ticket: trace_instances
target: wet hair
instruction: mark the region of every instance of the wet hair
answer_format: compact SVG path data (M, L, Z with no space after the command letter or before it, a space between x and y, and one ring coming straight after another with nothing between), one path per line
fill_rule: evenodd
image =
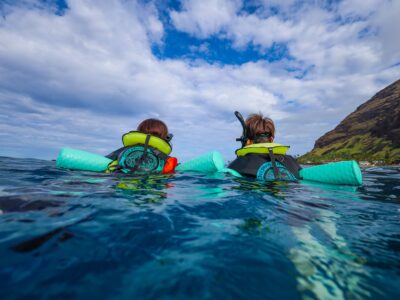
M258 114L252 114L247 118L245 122L247 129L247 138L251 140L255 143L259 143L272 142L275 136L275 127L274 123L271 118L265 117L260 113Z
M138 125L137 130L143 133L150 134L158 137L163 139L167 139L168 131L168 129L165 123L160 120L150 118L152 119L147 119L143 121Z

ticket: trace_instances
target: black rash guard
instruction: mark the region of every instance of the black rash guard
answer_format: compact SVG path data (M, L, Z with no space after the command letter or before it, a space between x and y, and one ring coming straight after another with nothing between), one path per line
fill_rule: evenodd
M263 154L251 153L244 156L239 156L233 161L229 164L228 168L232 169L238 172L242 175L252 177L257 177L257 172L261 165L267 162L271 161L269 154ZM276 161L281 163L284 167L298 179L300 179L299 170L300 172L301 167L296 160L292 156L288 155L279 155L274 155Z

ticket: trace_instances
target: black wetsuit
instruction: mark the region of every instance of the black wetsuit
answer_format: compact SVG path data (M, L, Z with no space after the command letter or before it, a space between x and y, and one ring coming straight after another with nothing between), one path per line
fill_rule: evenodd
M126 149L126 147L122 147L114 151L107 155L105 156L108 158L112 160L114 160L118 159L119 154L125 149Z
M238 172L242 175L252 177L257 177L257 173L260 167L267 162L271 162L271 157L267 154L263 154L251 153L244 156L240 156L230 163L228 167ZM280 163L292 174L298 179L300 179L299 172L301 167L298 163L292 156L288 155L282 155L274 154L275 161Z

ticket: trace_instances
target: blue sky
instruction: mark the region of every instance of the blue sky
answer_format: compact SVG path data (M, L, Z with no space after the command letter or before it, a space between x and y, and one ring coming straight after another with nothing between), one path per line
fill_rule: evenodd
M239 110L245 116L253 112L261 112L274 119L277 129L276 142L291 145L291 154L301 154L311 150L316 139L336 126L343 118L385 86L400 78L400 40L397 32L400 27L400 1L380 0L316 1L249 0L146 1L124 0L35 0L3 1L0 6L0 155L19 157L55 158L60 147L72 147L105 154L121 146L121 134L136 128L141 120L151 117L163 119L174 134L174 154L184 160L211 150L220 150L227 159L233 158L241 128L232 112Z

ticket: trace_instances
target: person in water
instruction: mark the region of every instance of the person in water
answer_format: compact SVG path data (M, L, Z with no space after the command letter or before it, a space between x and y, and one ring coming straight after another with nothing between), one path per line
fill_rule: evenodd
M177 164L177 158L169 156L172 151L172 147L170 143L173 135L168 132L168 127L163 121L156 119L146 119L139 124L136 131L130 131L122 136L123 147L122 147L105 156L113 160L108 169L109 172L118 172L138 174L163 173L168 173L173 172Z
M241 141L242 147L236 151L237 158L229 164L229 168L234 170L245 176L255 177L261 180L294 180L299 179L299 172L301 168L297 161L293 157L285 154L290 147L274 143L275 135L275 126L273 121L269 118L265 117L261 114L251 114L245 121L239 112L235 112L236 116L242 124L243 130L242 136L236 140Z

